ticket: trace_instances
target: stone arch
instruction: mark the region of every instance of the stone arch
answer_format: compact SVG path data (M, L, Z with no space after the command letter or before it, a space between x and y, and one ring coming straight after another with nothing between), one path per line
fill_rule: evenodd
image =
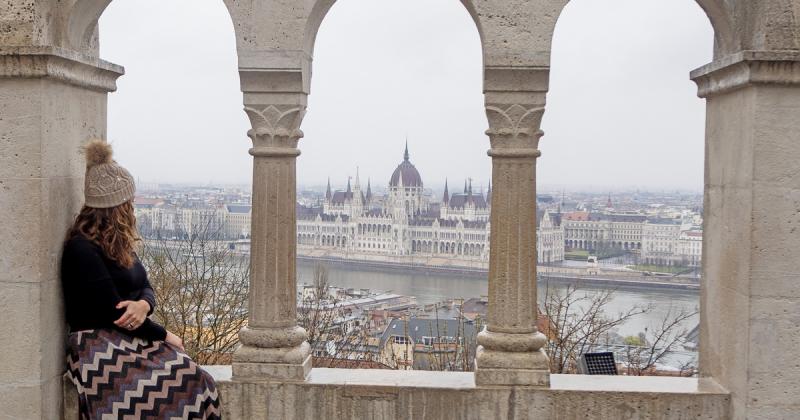
M718 58L738 51L739 47L734 29L733 20L728 8L725 5L724 0L695 0L706 16L708 18L714 33L714 57ZM557 12L559 20L567 6L567 1L563 1L561 6ZM550 30L551 41L555 26L555 20L554 25Z
M98 23L99 19L113 0L76 0L69 11L65 27L61 36L62 42L65 46L78 51L87 52L93 51L97 53L98 43ZM236 31L236 26L233 22L230 0L223 1L234 32Z
M306 22L303 43L304 50L312 57L316 41L316 38L322 23L330 10L337 0L317 0L312 7ZM474 0L460 0L474 23L480 37L482 50L485 55L484 42L484 35L479 12L474 4ZM101 1L111 1L109 0L98 0Z
M67 46L79 50L84 51L96 48L95 38L97 31L98 20L112 0L79 0L74 3L70 12L64 36L64 41Z
M709 20L714 32L714 41L715 39L714 53L715 59L734 52L739 49L735 37L732 19L722 0L696 0L697 3L704 12Z

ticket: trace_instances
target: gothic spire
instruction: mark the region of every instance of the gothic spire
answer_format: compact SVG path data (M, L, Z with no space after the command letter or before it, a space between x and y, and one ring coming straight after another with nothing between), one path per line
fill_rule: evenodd
M348 177L347 189L346 191L347 193L351 193L352 192L351 185L350 177Z
M466 194L467 194L468 190L467 185L467 180L465 179L464 189L463 193Z
M326 193L326 199L329 200L332 198L332 195L330 182L330 178L328 177Z
M449 199L448 182L446 178L444 191L443 198L443 202L446 206L449 202Z
M491 204L492 191L491 180L489 182L487 194L487 203L490 204Z
M406 139L404 155L404 161L409 161L409 157L408 144L407 137Z
M371 185L370 180L368 177L368 182L366 196L366 201L369 202L370 202L372 198Z

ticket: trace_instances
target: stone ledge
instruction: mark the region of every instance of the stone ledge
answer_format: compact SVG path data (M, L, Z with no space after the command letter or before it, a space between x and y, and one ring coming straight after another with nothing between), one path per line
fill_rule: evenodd
M500 418L519 419L602 419L621 418L654 419L692 418L699 419L725 419L730 417L730 395L712 380L691 378L564 375L551 375L551 386L547 388L520 386L476 386L473 373L410 371L331 369L315 368L304 383L231 381L231 366L206 366L206 370L217 379L223 400L226 419L258 419L277 418L296 419L315 418L358 419L362 418L433 419L447 418L470 419Z
M348 419L377 418L404 419L532 419L588 420L595 419L664 419L685 418L717 420L730 418L730 394L711 379L661 377L590 376L584 375L552 375L550 388L495 386L476 386L473 373L314 368L305 382L233 381L230 366L203 366L218 382L226 419ZM74 387L65 374L64 381L65 420L77 419L77 400Z
M575 375L565 374L550 374L551 382L549 390L554 391L620 392L629 393L667 393L690 394L714 394L727 395L727 391L713 380L705 378L642 376ZM401 370L313 368L305 383L312 385L350 385L461 389L478 389L472 372L448 372ZM230 365L213 365L202 367L218 381L223 382L232 381L232 370Z
M575 375L556 374L551 376L551 390L570 391L642 393L700 394L716 394L725 395L728 391L712 380L706 379L674 377L638 376Z
M124 68L120 66L95 58L62 48L52 47L0 47L0 78L49 78L80 87L103 92L111 92L116 90L116 79L124 73Z
M698 97L706 98L739 89L755 84L800 85L800 51L742 51L735 54L728 55L691 72L690 77L698 86Z
M313 368L306 382L315 385L350 385L373 386L384 386L422 388L471 389L476 388L474 376L471 372L448 372L385 370L371 369L347 369L325 368Z

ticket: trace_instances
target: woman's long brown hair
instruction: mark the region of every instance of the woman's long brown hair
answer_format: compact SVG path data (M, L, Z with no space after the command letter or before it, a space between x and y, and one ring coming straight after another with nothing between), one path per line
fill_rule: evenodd
M125 268L131 268L135 262L134 253L137 242L141 240L137 232L135 215L132 201L128 201L118 206L110 208L101 208L83 207L68 232L67 239L77 236L82 236L100 246L107 257Z

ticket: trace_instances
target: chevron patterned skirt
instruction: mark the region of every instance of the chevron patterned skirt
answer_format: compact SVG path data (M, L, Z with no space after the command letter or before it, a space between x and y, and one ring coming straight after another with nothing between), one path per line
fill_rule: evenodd
M164 341L151 341L133 337L113 329L97 329L71 333L68 338L67 353L68 372L79 393L80 420L89 419L220 419L220 403L214 379L185 354Z

